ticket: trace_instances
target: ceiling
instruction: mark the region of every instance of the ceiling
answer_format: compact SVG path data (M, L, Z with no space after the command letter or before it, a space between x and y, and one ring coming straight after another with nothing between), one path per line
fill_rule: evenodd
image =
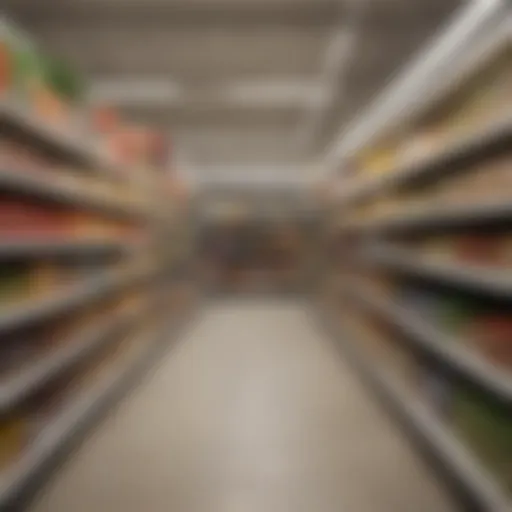
M414 53L463 0L3 0L2 4L12 18L50 50L71 60L91 78L93 98L118 104L130 118L170 130L174 138L177 158L181 165L209 177L226 172L234 174L287 172L293 176L320 155L339 132Z

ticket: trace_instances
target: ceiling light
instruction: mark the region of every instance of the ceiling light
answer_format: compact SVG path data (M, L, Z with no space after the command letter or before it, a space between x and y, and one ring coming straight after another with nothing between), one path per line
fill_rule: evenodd
M118 78L96 81L92 86L90 92L90 97L93 102L105 102L119 105L126 104L155 104L174 102L180 100L183 95L183 88L175 82L162 79L135 79Z

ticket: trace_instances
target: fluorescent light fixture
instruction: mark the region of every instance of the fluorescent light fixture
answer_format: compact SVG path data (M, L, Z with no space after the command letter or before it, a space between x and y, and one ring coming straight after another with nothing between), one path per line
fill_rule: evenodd
M181 101L184 92L182 87L177 83L167 79L143 78L113 78L94 82L91 87L90 94L92 102L104 102L119 105L159 104L166 103L173 103Z
M259 80L255 81L223 83L209 87L194 89L186 88L178 83L165 78L153 77L146 78L115 78L99 80L92 84L90 96L93 102L106 102L119 105L154 105L184 103L193 103L197 101L208 101L238 107L296 107L320 105L330 96L328 91L323 84L313 81L281 80Z
M270 80L263 80L259 81L253 81L229 83L219 88L216 96L219 100L230 104L242 106L293 106L315 105L323 103L328 95L328 91L323 84L316 81Z

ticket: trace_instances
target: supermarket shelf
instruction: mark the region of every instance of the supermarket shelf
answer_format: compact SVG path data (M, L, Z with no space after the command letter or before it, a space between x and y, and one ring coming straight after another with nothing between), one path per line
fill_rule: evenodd
M72 134L69 130L57 128L38 118L26 107L10 95L0 99L0 122L8 128L21 132L43 146L88 167L93 171L102 172L110 176L121 177L121 171L110 163L104 155L90 143L86 142L76 134Z
M91 303L134 283L137 279L142 277L141 273L108 271L99 274L92 278L86 279L82 282L69 287L49 297L38 298L27 303L4 308L0 315L0 332L10 331L30 323L35 323L65 313L74 309Z
M110 341L113 335L133 322L134 314L126 313L118 314L114 318L110 317L78 334L74 332L68 340L64 340L61 347L44 356L37 361L24 367L15 375L0 380L0 415L10 411L51 381L76 364L86 359Z
M335 166L386 138L396 132L399 127L419 119L437 106L440 102L456 93L461 84L464 84L510 42L510 20L507 0L484 0L468 2L454 13L454 17L429 42L422 51L413 58L355 120L349 125L348 130L343 129L327 153L326 163Z
M120 216L137 218L149 215L142 207L109 197L102 198L96 194L84 193L83 186L79 187L74 186L50 175L32 173L0 169L0 189L45 200L49 200L68 205Z
M110 374L96 382L88 391L83 393L42 432L36 442L18 462L0 475L0 512L11 512L23 509L58 467L62 460L91 427L132 388L170 345L170 339L176 336L187 324L191 315L175 318L160 329L155 329L147 337L152 343L141 343L146 347L142 353L136 352L122 364L118 364Z
M3 236L0 242L0 259L21 258L30 258L60 256L75 255L90 255L114 253L128 251L132 245L121 240L109 239L85 239L73 238L66 240L57 238L53 239L24 239L17 237L10 240Z
M472 164L482 159L507 149L512 141L512 119L507 118L496 123L482 131L463 138L431 155L418 161L400 168L385 173L380 177L366 179L350 188L341 200L341 206L344 207L386 191L406 185L420 179L443 172L443 176L450 172Z
M476 512L509 512L511 504L505 493L465 446L457 438L451 430L442 423L428 407L410 395L388 371L383 370L376 361L372 362L363 350L357 348L358 344L347 341L351 336L351 332L343 332L331 315L323 313L322 320L351 363L367 384L397 418L410 434L413 439L430 459L434 460L436 469L449 478L449 482L455 485L458 497L462 499L464 509Z
M462 262L454 262L429 260L419 254L412 251L379 245L379 247L366 252L362 257L367 261L380 267L417 277L430 279L466 290L473 293L483 294L493 298L508 300L512 300L512 274L504 270L485 269L480 266L466 264Z
M374 220L349 223L342 228L346 230L375 234L394 232L404 232L416 230L424 230L471 226L479 226L512 221L512 201L496 201L471 205L466 204L457 206L440 206L435 208L415 209L406 210Z
M446 334L431 326L411 310L386 300L370 290L355 286L348 289L348 294L363 305L392 323L406 334L413 347L435 358L445 366L458 375L495 397L512 410L512 374L499 369L474 352L464 346L464 342Z

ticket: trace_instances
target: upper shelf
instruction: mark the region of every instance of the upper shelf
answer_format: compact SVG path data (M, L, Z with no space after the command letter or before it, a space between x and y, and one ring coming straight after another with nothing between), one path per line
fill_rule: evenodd
M0 123L3 129L21 134L28 138L36 144L46 150L79 164L87 169L105 174L110 177L120 178L122 174L120 169L108 160L107 156L100 151L92 142L82 138L68 130L58 129L54 127L33 115L23 104L9 96L0 98Z
M437 152L420 160L383 174L379 177L374 177L363 180L348 189L341 199L341 205L345 207L387 191L409 185L414 182L454 171L466 166L470 166L475 163L503 151L510 150L510 144L512 140L512 117L508 117L484 129L446 146Z
M512 43L512 20L508 0L479 0L468 2L464 2L443 27L432 37L428 43L396 76L348 128L344 126L327 153L326 164L330 172L336 172L353 157L389 137L397 134L429 113L448 97L458 93L460 86L469 80Z
M349 222L343 226L343 230L371 234L378 234L401 233L438 230L465 227L486 226L512 222L512 202L504 200L471 204L443 206L434 205L430 207L414 208L404 208L394 213L377 218Z

